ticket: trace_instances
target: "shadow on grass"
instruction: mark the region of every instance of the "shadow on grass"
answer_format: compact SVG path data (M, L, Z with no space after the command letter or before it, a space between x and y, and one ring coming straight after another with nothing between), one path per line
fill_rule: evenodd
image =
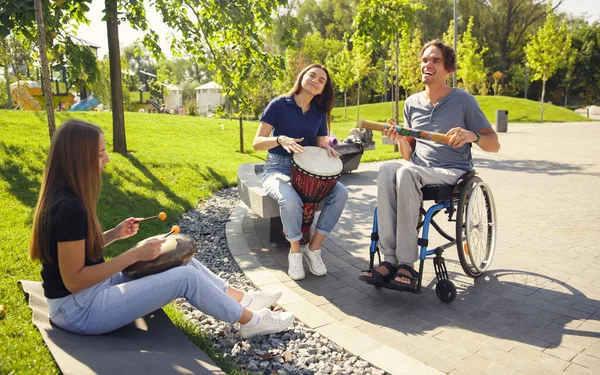
M132 164L135 168L139 170L142 174L150 180L153 186L155 191L158 190L164 193L167 198L185 209L189 208L190 203L179 197L167 186L163 183L141 162L134 156L128 154L127 158Z
M34 207L37 201L40 186L40 182L43 171L43 161L46 157L46 154L41 147L34 149L27 149L23 147L12 145L8 145L4 142L0 142L0 155L3 159L0 165L0 177L9 184L8 191L23 204L29 207ZM32 165L25 165L25 162L19 163L22 160L26 160L26 156L33 155L36 159L41 160L40 166Z

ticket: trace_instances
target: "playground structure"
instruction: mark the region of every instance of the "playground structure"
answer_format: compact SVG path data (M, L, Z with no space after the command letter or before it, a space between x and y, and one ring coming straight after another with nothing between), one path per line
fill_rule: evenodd
M37 81L30 81L18 81L11 84L11 94L18 106L24 110L43 110L45 105L45 98L44 98L41 84ZM66 85L62 82L53 82L53 95L54 107L58 107L58 102L62 101L68 109L75 101L75 95L66 89ZM94 107L98 105L99 101L94 106Z

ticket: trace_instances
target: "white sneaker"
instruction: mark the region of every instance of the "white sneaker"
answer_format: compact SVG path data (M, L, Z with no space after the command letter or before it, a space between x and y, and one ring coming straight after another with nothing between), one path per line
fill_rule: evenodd
M301 248L303 256L306 260L308 264L311 273L317 276L323 276L327 274L327 269L322 259L321 254L321 249L315 250L310 250L307 245Z
M259 316L259 322L251 328L247 328L246 325L240 324L239 333L242 338L249 338L258 335L262 335L280 332L287 329L294 321L295 317L293 313L289 312L274 312L268 309L262 309L253 313L260 315Z
M251 302L246 308L250 310L255 311L259 310L263 308L267 308L271 306L281 297L282 293L281 291L272 292L262 291L248 291L247 293L251 298Z
M301 280L305 278L305 272L302 261L303 257L302 253L292 253L290 252L288 256L288 273L289 277L293 280Z

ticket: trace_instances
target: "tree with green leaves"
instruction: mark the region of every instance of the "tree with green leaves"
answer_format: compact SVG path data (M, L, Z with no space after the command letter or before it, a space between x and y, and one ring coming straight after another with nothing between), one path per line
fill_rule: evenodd
M37 45L40 61L48 122L49 133L51 137L55 128L54 112L50 84L50 65L49 61L53 61L56 68L60 69L68 64L70 68L68 72L73 81L81 75L86 75L91 80L95 79L97 71L95 63L89 64L90 61L95 61L95 57L92 51L73 37L74 32L79 24L87 22L85 15L89 8L85 1L65 0L56 1L44 0L13 1L8 0L0 0L0 38L4 38L11 34L20 33Z
M587 23L581 27L575 28L573 37L574 43L577 48L576 59L574 71L582 91L581 94L585 104L589 106L595 103L600 96L600 22L597 21L589 25Z
M548 13L556 9L564 0L554 0L551 8L546 7L548 0L461 0L458 3L458 14L462 16L459 22L459 29L465 30L467 21L470 17L474 17L477 21L473 28L473 34L481 41L485 41L486 46L490 49L485 58L484 64L492 71L507 72L511 66L520 63L524 57L523 49L530 35L534 33L536 29L542 25Z
M472 30L474 22L473 17L471 17L466 30L460 38L457 48L457 61L459 68L457 71L457 79L462 81L464 89L473 94L475 94L477 90L486 80L487 71L483 63L483 56L488 49L485 47L480 47L478 40L472 34ZM484 95L488 92L479 92Z
M419 8L419 5L410 0L361 0L357 7L357 14L354 20L356 31L356 36L362 38L369 38L372 44L379 43L386 46L390 44L394 45L396 71L394 84L396 89L394 112L394 121L399 122L399 97L397 90L399 79L399 48L400 34L403 28L406 28L409 22L413 18L415 10Z
M347 118L347 91L354 83L354 76L352 70L352 59L351 54L346 45L344 49L335 54L331 54L326 58L325 63L330 73L335 86L344 96L344 118Z
M302 40L299 52L304 56L306 60L315 63L323 64L329 54L336 54L344 48L345 43L341 40L331 39L322 37L318 34L309 34Z
M44 23L42 7L42 0L34 0L34 8L37 27L37 35L41 69L42 83L42 88L45 99L47 117L48 121L49 137L52 138L56 128L54 113L54 109L52 97L52 93L50 79L50 70L46 46L46 39L44 33Z
M533 80L542 80L542 90L540 102L540 122L543 122L543 112L546 84L547 80L555 74L557 70L565 64L567 55L571 45L571 35L567 30L565 21L559 25L556 15L552 11L552 3L548 2L548 16L543 26L538 29L536 34L526 46L525 51L529 65L533 73Z
M406 57L400 61L400 83L405 90L408 96L421 90L423 86L421 79L421 69L419 57L419 53L422 47L421 32L418 28L414 28L411 33L408 29L403 30L400 45L400 54Z
M363 78L367 76L371 70L371 55L372 51L368 41L361 38L359 38L355 40L354 39L353 48L351 52L352 58L352 71L354 78L354 80L357 84L357 122L360 117L360 95Z
M243 137L243 114L251 112L251 104L246 95L251 89L252 82L259 82L259 78L266 80L274 80L284 62L280 58L272 53L263 51L263 33L267 30L276 7L283 4L283 0L234 0L225 2L214 0L183 0L176 2L165 0L156 0L155 3L166 24L179 32L182 36L171 42L179 53L186 52L211 71L215 72L214 78L223 88L223 92L237 112L239 120L240 140L240 152L244 152Z

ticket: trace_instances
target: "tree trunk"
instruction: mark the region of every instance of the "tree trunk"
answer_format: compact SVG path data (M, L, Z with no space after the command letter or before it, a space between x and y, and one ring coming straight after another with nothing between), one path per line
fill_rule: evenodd
M360 117L360 81L358 85L357 103L357 122Z
M344 90L344 118L347 118L347 90Z
M564 106L567 107L568 103L568 90L565 86L565 99Z
M243 121L241 112L240 111L239 120L239 126L240 144L240 152L243 153L244 153L243 136Z
M399 124L399 82L398 84L399 76L399 33L400 32L396 31L395 44L396 71L395 84L395 116L394 120L396 124Z
M46 103L46 110L48 122L48 126L50 139L52 138L56 128L54 113L52 94L50 83L49 70L49 66L46 47L46 43L44 31L44 24L42 10L42 0L35 0L34 3L35 16L37 24L37 32L41 65L42 87Z
M12 109L13 105L12 104L12 96L10 88L10 80L8 68L8 64L4 64L4 77L6 82L7 98L7 109Z
M125 134L123 99L121 71L120 52L118 26L117 0L105 0L105 4L107 28L111 89L111 97L113 124L113 151L127 156L126 132Z
M540 122L543 122L543 109L545 93L546 75L547 74L543 74L543 82L541 98L540 117Z
M392 118L394 119L396 118L396 114L395 99L394 101L395 95L395 85L392 85L391 90L391 100L390 102L392 106Z
M384 81L383 83L384 85L382 99L382 103L384 103L386 99L387 93L387 65L388 64L384 63Z

